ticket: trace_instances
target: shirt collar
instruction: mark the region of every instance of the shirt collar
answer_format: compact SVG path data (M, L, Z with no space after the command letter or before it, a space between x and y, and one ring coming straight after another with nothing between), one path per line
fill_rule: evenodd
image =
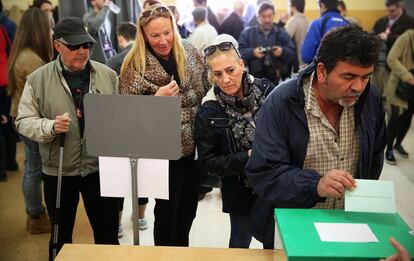
M315 72L311 72L313 73L304 81L304 88L305 98L306 110L311 112L316 115L314 116L318 116L320 115L320 111L319 106L316 99L315 95L314 90L312 87L312 83L315 75Z

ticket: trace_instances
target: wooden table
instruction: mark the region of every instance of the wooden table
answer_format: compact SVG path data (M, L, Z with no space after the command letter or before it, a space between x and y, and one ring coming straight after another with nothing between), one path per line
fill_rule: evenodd
M199 261L203 260L220 261L273 261L286 260L284 252L279 250L243 249L213 248L179 247L165 247L143 246L125 246L103 245L81 244L65 244L57 256L56 261L83 261L98 261L113 260L117 261L130 260L138 260L153 261L157 260L180 261Z

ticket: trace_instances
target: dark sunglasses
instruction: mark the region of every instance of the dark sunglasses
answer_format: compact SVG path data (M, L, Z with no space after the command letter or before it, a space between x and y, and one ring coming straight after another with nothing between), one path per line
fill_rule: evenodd
M212 55L218 48L221 51L228 51L232 48L236 49L235 48L234 45L230 42L223 42L217 45L212 45L205 48L204 51L205 57ZM236 53L238 54L237 50Z
M82 47L85 49L90 49L93 45L93 43L91 42L81 43L83 44L72 45L66 44L62 42L59 42L68 48L68 49L72 51L79 50L81 46Z
M141 13L140 20L144 18L148 18L154 15L162 14L166 14L170 15L170 12L168 8L163 6L161 6L151 10L147 10Z

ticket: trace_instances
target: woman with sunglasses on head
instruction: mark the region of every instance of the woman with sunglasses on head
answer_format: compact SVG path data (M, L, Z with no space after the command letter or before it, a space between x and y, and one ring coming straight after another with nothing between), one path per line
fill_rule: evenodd
M51 61L52 57L52 31L50 21L46 13L38 8L33 7L27 10L23 15L16 33L12 50L9 57L8 69L9 85L9 95L12 99L12 104L11 115L16 119L18 112L18 107L26 80L27 76L41 66ZM42 198L42 165L39 152L39 147L38 143L24 136L20 136L25 145L25 152L24 173L22 186L27 216L26 228L30 234L34 234L50 232L50 224Z
M196 141L199 160L204 171L222 177L222 192L223 212L230 214L231 234L229 244L229 248L248 248L252 238L252 234L249 228L249 214L256 197L253 191L249 186L244 170L250 155L259 110L267 95L274 89L274 85L266 79L256 79L247 73L245 66L238 50L238 42L230 35L223 34L216 37L212 44L204 49L205 58L208 65L210 78L214 81L214 86L203 99L202 105L196 116ZM271 243L263 242L265 248L272 248Z
M207 72L203 62L203 57L191 44L181 38L177 30L174 17L169 9L165 5L157 4L142 12L138 19L136 41L123 63L120 76L120 94L127 94L163 96L176 96L181 99L182 112L181 123L181 142L182 154L180 160L169 160L169 200L156 199L154 211L155 220L154 225L154 239L155 245L179 246L189 246L188 237L192 222L195 217L197 206L200 175L194 160L195 145L194 138L194 125L195 115L208 88L207 77Z

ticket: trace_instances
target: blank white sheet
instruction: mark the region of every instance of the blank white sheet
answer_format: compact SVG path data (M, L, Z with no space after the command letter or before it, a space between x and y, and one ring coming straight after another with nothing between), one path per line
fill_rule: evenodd
M375 235L367 224L359 223L319 223L315 222L314 225L317 231L321 241L328 242L358 242L362 243L371 242L379 242Z

